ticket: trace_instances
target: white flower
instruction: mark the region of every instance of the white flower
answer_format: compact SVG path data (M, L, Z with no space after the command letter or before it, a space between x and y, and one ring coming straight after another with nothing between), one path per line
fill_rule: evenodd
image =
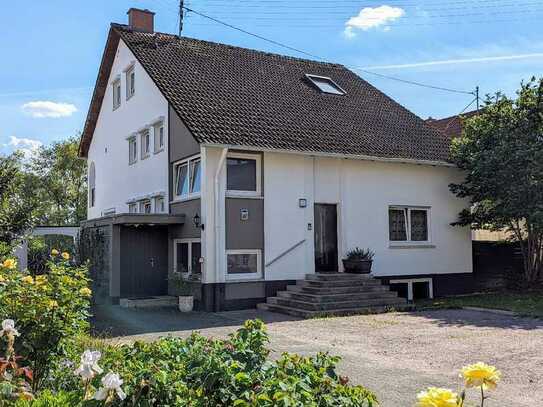
M101 357L101 353L97 351L86 350L81 357L81 362L80 366L76 369L74 373L80 376L84 379L88 380L92 379L95 375L103 372L102 368L97 365L98 361Z
M112 391L115 391L120 400L124 400L126 397L126 395L120 386L124 383L117 373L108 372L101 380L102 386L96 393L94 396L94 399L99 400L105 400Z
M2 322L2 330L0 330L0 338L4 335L9 335L18 336L20 335L18 331L16 330L15 326L15 322L11 319L7 319Z
M6 371L4 371L3 376L4 380L9 381L11 381L13 379L13 375L10 373Z

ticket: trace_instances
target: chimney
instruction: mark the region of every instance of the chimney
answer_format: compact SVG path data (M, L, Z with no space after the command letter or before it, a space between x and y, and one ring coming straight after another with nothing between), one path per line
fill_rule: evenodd
M144 9L130 8L127 13L128 15L128 22L129 26L132 30L146 32L154 33L154 12L149 11L148 9Z

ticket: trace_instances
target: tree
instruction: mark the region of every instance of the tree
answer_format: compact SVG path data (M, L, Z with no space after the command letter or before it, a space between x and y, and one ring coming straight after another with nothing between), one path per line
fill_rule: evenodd
M55 142L48 146L42 146L28 164L27 185L29 193L37 195L39 202L36 213L40 225L78 225L80 221L86 219L87 195L87 187L86 162L78 157L78 150L79 140L76 136L63 141Z
M515 100L499 93L492 97L488 97L479 115L474 116L465 122L462 137L453 140L451 151L452 160L461 169L465 171L465 178L462 183L450 185L451 191L459 197L471 199L471 207L462 211L456 224L461 225L470 225L476 229L499 230L507 229L520 244L524 265L524 281L529 284L540 282L543 276L543 79L539 80L533 78L528 83L522 83Z
M21 154L15 153L9 156L0 156L0 255L4 255L11 251L12 246L19 240L32 225L34 220L33 213L35 202L25 191L24 174L22 170Z

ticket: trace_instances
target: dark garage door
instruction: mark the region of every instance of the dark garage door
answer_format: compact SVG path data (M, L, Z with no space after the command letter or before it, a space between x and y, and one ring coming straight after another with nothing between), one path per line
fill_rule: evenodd
M121 230L120 249L120 292L121 298L147 297L167 294L168 236L167 228L158 226L146 226L134 227L122 226Z

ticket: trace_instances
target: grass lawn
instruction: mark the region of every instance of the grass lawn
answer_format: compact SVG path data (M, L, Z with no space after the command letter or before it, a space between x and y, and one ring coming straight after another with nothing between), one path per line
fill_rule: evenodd
M436 308L452 308L468 306L504 310L516 312L524 316L540 317L543 318L543 291L535 291L537 292L520 293L514 292L490 293L467 296L444 298L429 300L417 301L415 306L419 309Z

